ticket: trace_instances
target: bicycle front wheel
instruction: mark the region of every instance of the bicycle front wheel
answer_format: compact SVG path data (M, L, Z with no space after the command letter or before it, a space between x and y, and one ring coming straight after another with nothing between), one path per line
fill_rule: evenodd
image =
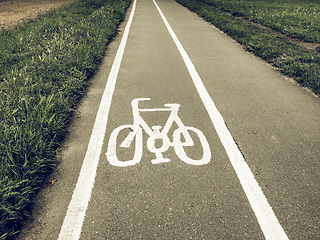
M190 131L196 133L191 135L196 135L199 139L201 144L202 150L202 156L199 160L188 157L186 152L185 151L184 146L186 149L187 145L181 142L181 138L182 130L179 128L174 131L173 136L174 148L177 155L180 159L186 163L193 165L203 165L209 163L211 158L211 153L210 148L205 136L204 135L199 129L191 127L186 126L187 131ZM196 146L191 146L194 147L198 147Z
M130 160L126 160L122 161L118 159L117 154L117 148L121 148L124 149L119 145L121 144L117 145L118 136L120 132L121 131L127 129L128 132L132 132L133 126L134 125L123 125L118 127L111 133L110 138L108 144L108 149L106 154L107 158L107 159L111 165L121 167L133 166L141 161L143 151L142 144L142 130L140 127L139 129L132 140L135 141L134 157Z

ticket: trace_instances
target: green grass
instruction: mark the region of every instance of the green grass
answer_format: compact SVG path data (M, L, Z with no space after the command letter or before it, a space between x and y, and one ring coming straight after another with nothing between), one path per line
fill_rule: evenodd
M116 33L117 26L122 20L131 0L79 0L79 1L51 11L29 22L4 31L0 32L0 190L0 239L8 239L19 231L22 223L30 213L30 204L49 173L56 166L56 153L64 138L68 124L76 106L84 92L89 78L95 71L103 56L107 44Z
M320 95L320 55L303 50L299 47L290 43L283 38L272 35L257 27L215 9L209 5L202 2L203 0L175 0L179 3L183 5L220 29L243 45L245 49L265 60L277 68L284 74L295 79L300 85L312 89L316 94ZM219 1L221 0L204 0L206 1ZM230 2L234 2L236 0L230 0ZM242 2L247 2L243 0Z
M259 23L265 26L267 26L292 38L315 43L320 43L320 2L315 0L270 0L266 1L258 0L200 0L200 1L216 7L235 16L239 16L251 21Z

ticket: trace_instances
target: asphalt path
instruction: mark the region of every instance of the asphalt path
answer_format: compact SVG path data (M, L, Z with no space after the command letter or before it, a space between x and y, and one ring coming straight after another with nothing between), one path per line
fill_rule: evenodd
M91 84L74 120L60 157L60 165L50 178L57 182L48 186L40 192L32 215L18 239L263 239L320 239L319 222L320 177L319 171L320 100L286 79L264 62L243 50L235 41L172 0L137 0L128 11L127 19L120 27L120 34L110 45L100 69L91 80ZM128 148L120 144L127 139ZM193 140L194 145L190 144L189 137Z

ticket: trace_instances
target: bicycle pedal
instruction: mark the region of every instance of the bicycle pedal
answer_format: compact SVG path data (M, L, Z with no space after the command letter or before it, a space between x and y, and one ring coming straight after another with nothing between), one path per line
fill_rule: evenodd
M160 159L154 159L150 161L154 164L167 163L171 161L169 158L164 158Z

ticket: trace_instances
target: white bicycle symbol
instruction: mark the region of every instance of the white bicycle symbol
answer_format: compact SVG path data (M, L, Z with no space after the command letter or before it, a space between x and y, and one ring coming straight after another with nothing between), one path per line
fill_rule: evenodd
M164 104L166 108L144 109L139 109L138 107L139 101L143 101L150 100L150 98L137 98L131 101L133 116L133 125L122 125L113 130L109 139L108 148L106 155L109 162L112 165L120 167L132 166L140 162L143 154L142 135L142 128L149 136L147 143L147 147L151 153L155 153L156 158L151 161L154 164L170 162L170 159L164 158L162 153L168 150L170 146L174 147L176 155L183 161L186 163L194 165L200 165L207 164L211 158L211 153L209 145L203 133L198 129L193 127L185 126L182 122L177 113L180 106L179 104ZM150 128L140 115L140 112L154 112L157 111L171 111L170 115L162 131L160 132L161 126L153 126ZM117 138L120 131L126 129L132 130L119 146L123 148L129 148L135 137L135 146L134 155L131 160L120 161L117 157ZM202 146L203 157L199 160L192 159L188 157L183 147L194 146L194 143L188 131L193 131L198 137ZM178 127L173 133L173 141L171 142L168 136L168 133L174 121ZM162 146L156 148L156 140L162 140ZM181 135L182 135L185 141L181 141Z

